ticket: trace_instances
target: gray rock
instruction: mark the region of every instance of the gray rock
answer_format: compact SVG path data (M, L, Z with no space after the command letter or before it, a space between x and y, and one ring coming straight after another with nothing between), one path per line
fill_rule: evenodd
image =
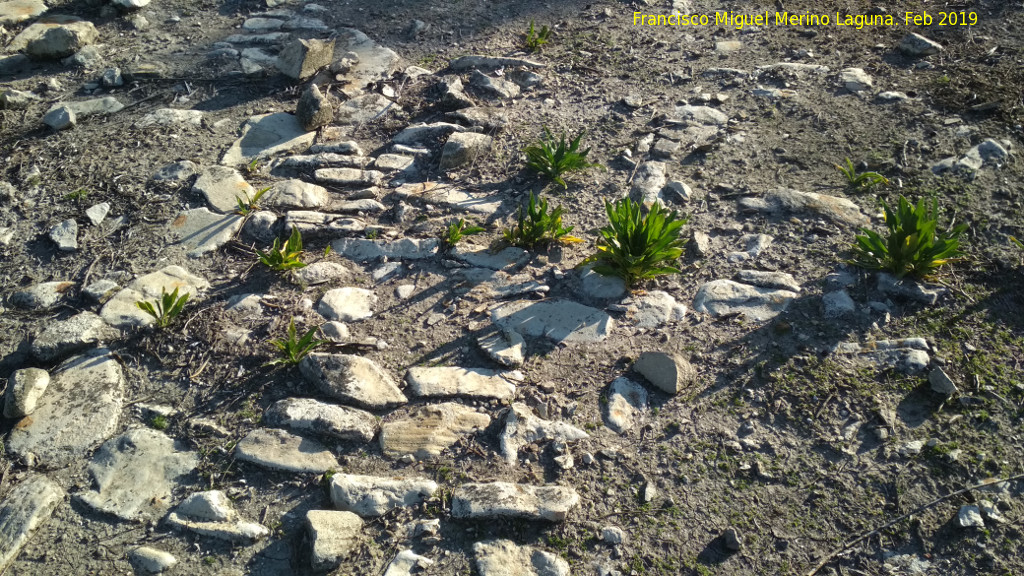
M491 483L467 483L457 487L452 498L451 516L455 519L490 519L521 518L529 520L545 520L553 522L563 522L570 510L579 504L579 496L575 490L570 487L554 486L538 486L500 482Z
M103 66L104 62L104 56L97 45L87 45L70 56L61 60L61 63L65 66L82 68L88 70L96 70Z
M157 574L168 570L177 564L177 559L170 553L150 547L141 546L132 550L129 554L129 559L134 568L144 574Z
M194 176L198 173L199 167L191 161L186 160L168 164L160 168L151 178L156 181L162 181L172 183L182 183Z
M314 175L316 180L320 182L349 186L378 186L383 183L385 176L382 172L374 170L362 170L354 168L324 168L315 170Z
M362 539L362 530L364 522L358 515L345 511L311 510L306 513L306 524L312 550L311 563L313 569L319 571L328 571L336 568L354 552Z
M440 162L440 169L445 170L452 169L474 163L483 155L488 153L492 145L492 138L487 135L469 132L453 133L448 139L442 150Z
M372 162L372 167L380 171L389 172L403 171L409 173L414 172L415 157L396 154L381 154Z
M481 576L569 576L570 570L568 563L563 559L553 554L527 546L519 546L509 540L500 539L474 543L473 548L477 570Z
M598 342L607 338L614 326L614 320L603 311L563 299L553 299L540 301L517 300L495 307L491 312L492 321L505 329L511 329L525 336L536 337L545 337L556 342Z
M154 111L143 117L135 126L139 127L162 126L202 126L206 114L200 110L162 108Z
M86 210L86 216L93 225L98 227L102 224L110 210L110 203L104 202L92 206Z
M42 122L54 130L58 131L74 127L77 123L77 117L73 110L67 104L50 109L43 117Z
M26 289L14 293L11 297L11 304L20 308L32 310L38 310L51 308L66 297L75 286L73 282L53 281L33 285Z
M687 312L686 305L678 303L671 295L662 291L653 290L636 296L630 296L624 299L617 305L609 306L609 310L625 312L626 318L640 328L655 328L668 324L684 320Z
M318 312L327 319L345 322L357 321L369 318L373 316L372 308L378 297L370 290L349 287L328 290L323 296L317 308Z
M729 280L716 280L704 284L699 288L694 300L694 310L710 314L717 317L733 313L741 313L754 321L763 321L773 318L786 309L791 301L797 297L797 293L785 290L762 288L739 283Z
M124 79L120 68L111 68L104 71L100 78L100 85L106 88L120 87L124 85Z
M270 406L264 414L264 421L270 426L286 427L302 432L310 432L346 440L369 442L376 435L377 425L376 417L365 411L348 407L324 403L317 400L304 398L288 398L277 402Z
M101 279L85 287L81 293L94 302L102 304L109 300L116 292L120 290L120 286L114 281L107 279Z
M582 292L591 298L601 300L618 299L624 296L628 290L625 282L622 278L615 276L605 276L594 271L592 265L588 264L581 268L580 273Z
M97 444L108 438L116 429L123 401L123 391L126 381L120 365L107 349L102 348L70 359L61 364L51 376L51 381L31 417L24 418L11 432L6 443L9 452L22 457L33 453L38 462L46 466L61 466L80 459Z
M37 59L59 59L73 54L85 46L93 43L98 38L98 33L94 25L90 22L67 16L52 16L43 21L38 22L29 26L11 41L8 49L17 50L23 50L29 57Z
M801 292L801 288L799 284L791 274L787 273L767 271L741 270L736 277L737 280L743 283L766 288L775 288L787 290L794 292Z
M284 220L284 229L289 230L296 227L304 239L316 238L351 233L361 233L366 230L366 222L357 218L351 218L341 215L310 211L300 211L294 210L287 213Z
M190 518L217 522L234 520L237 515L230 500L225 493L219 490L210 491L191 494L177 507L176 511L179 515Z
M881 340L860 344L851 342L838 344L833 352L838 356L850 358L875 365L881 368L892 368L908 374L918 373L926 368L930 360L927 342L922 338L907 338L896 340Z
M381 425L380 442L382 453L395 459L409 454L418 459L426 459L440 455L446 449L452 446L468 435L485 428L490 424L490 417L471 408L454 402L423 406L413 411L406 417L388 421Z
M252 198L255 190L242 176L237 170L222 166L211 166L204 169L192 187L192 192L203 196L209 206L220 213L235 213L240 198L244 203L247 198Z
M64 251L77 251L78 247L77 235L78 233L78 227L77 222L73 219L69 219L59 223L50 229L49 236L52 241L56 244L59 250Z
M937 54L944 49L942 45L916 33L912 33L903 37L899 45L900 51L907 55L917 57Z
M428 558L416 554L411 550L403 550L397 554L388 566L383 576L411 576L413 570L417 567L425 568L435 563Z
M636 173L629 195L630 199L648 208L655 203L660 203L660 193L666 182L665 163L656 161L647 161L640 165Z
M77 497L85 504L97 510L114 515L125 520L154 519L166 513L173 490L182 478L192 473L198 464L196 453L183 451L183 447L164 434L147 428L137 428L103 443L88 466L96 489L81 492Z
M391 377L375 363L368 359L355 355L314 353L307 356L300 364L300 370L305 378L327 395L342 401L373 410L378 410L406 403L408 400Z
M374 269L371 274L371 278L378 284L400 276L402 271L402 264L399 262L386 262Z
M708 234L698 231L692 231L691 240L687 245L695 256L700 258L704 258L710 255L712 245L710 236Z
M368 84L388 79L397 68L400 61L399 57L393 50L380 46L361 32L355 29L342 27L337 29L339 46L336 52L350 53L354 56L355 64L345 73L341 90L351 98L362 94Z
M725 529L723 536L724 545L728 551L735 552L741 550L743 543L743 539L738 530L732 527Z
M324 187L297 179L289 179L279 182L275 182L261 199L265 205L281 208L321 208L327 206L330 202L330 194Z
M952 395L957 393L958 389L956 385L941 367L936 367L928 375L929 382L933 391L945 395Z
M362 517L377 517L397 508L413 506L432 496L438 490L438 485L431 480L416 478L389 478L343 474L339 473L332 476L330 492L332 503L341 510L352 512Z
M235 237L243 223L243 217L237 214L220 214L211 212L205 207L183 211L172 221L168 223L168 229L176 237L176 242L188 250L187 255L193 258L198 258L215 251Z
M45 362L51 362L63 356L106 341L116 339L119 334L105 323L101 317L91 312L86 311L78 314L68 319L51 323L32 341L32 353L38 359Z
M644 388L628 379L620 376L612 382L608 391L606 412L605 416L608 426L616 432L621 434L630 430L634 427L637 421L648 408L648 394Z
M230 166L247 165L251 160L259 158L264 159L274 155L287 153L308 148L312 143L316 133L304 131L296 116L282 112L255 116L246 121L242 129L242 136L232 144L221 160L222 165Z
M959 525L964 528L972 528L985 529L985 524L980 509L977 505L964 505L959 508L957 518Z
M348 278L351 274L348 268L339 263L327 261L319 261L304 267L293 271L293 277L295 282L300 284L312 286L342 280Z
M34 531L45 524L53 513L56 507L62 503L66 493L61 487L44 476L30 472L8 495L0 505L0 571L5 571L32 537Z
M408 199L415 199L440 205L462 212L470 212L490 216L499 210L504 201L501 195L497 193L487 193L471 192L445 184L437 182L423 182L425 183L406 184L399 186L394 192L398 197Z
M467 297L482 300L490 300L506 298L525 294L544 293L549 291L550 287L535 280L531 274L525 274L511 275L505 272L479 268L470 268L457 271L454 275L456 279L466 282L460 289L470 286Z
M384 258L391 260L414 260L432 257L437 251L438 245L437 239L418 239L406 238L395 241L374 240L357 238L342 238L332 243L332 250L354 261L362 262Z
M655 351L643 352L633 365L633 369L643 376L654 386L670 395L676 395L694 384L697 378L696 369L681 355Z
M543 78L539 75L531 71L523 69L506 71L506 77L520 87L524 91L533 89L538 86L543 82Z
M34 19L47 11L47 6L40 0L9 0L0 3L0 26L8 26Z
M192 274L187 270L178 266L168 266L160 270L143 276L135 280L109 300L99 312L105 322L117 328L126 328L134 326L147 326L153 322L153 318L138 308L135 303L142 300L153 301L161 297L162 291L170 293L178 288L179 296L185 293L190 294L190 302L194 301L200 293L211 286L204 278Z
M316 84L310 84L301 96L297 104L296 115L300 124L304 130L313 131L329 124L334 118L334 109L330 102L320 91Z
M685 105L676 107L676 114L681 118L699 124L704 125L723 126L728 123L728 116L716 109L705 106L697 106Z
M402 108L389 99L377 93L368 93L343 102L337 108L335 118L336 123L342 125L357 125L367 123L382 117L387 113L396 113L401 112Z
M521 366L525 360L526 343L522 336L513 330L501 330L494 334L479 338L476 343L487 356L500 365L513 368Z
M835 319L854 312L856 307L854 302L846 290L836 290L838 291L828 292L822 296L823 313L825 318L830 319Z
M285 21L282 27L285 30L323 32L327 32L331 30L322 20L315 18L296 16Z
M506 415L504 428L499 437L502 454L509 463L514 463L522 446L537 442L561 442L565 443L579 440L590 437L587 433L566 422L545 420L535 416L525 404L519 403L513 403Z
M426 142L440 138L455 132L465 132L467 129L462 126L455 124L439 122L429 124L423 123L411 125L407 127L393 137L392 142L399 144L413 145L417 143Z
M501 108L479 107L474 107L446 113L446 117L450 118L468 126L478 127L486 133L491 134L499 132L505 129L509 121L507 111Z
M838 79L840 86L844 88L850 92L857 93L864 91L870 91L873 87L873 78L861 68L847 68L840 71Z
M0 57L0 77L12 75L16 74L32 66L31 60L23 54L14 54L6 57Z
M335 47L334 39L327 42L314 39L295 39L282 51L277 60L276 66L282 73L291 78L299 80L311 77L320 69L330 65Z
M475 69L470 78L470 85L474 87L478 92L490 98L511 99L519 95L520 91L520 87L514 82L497 77L490 77Z
M329 449L318 442L277 429L258 428L246 435L236 446L234 454L236 459L256 464L263 467L291 472L321 474L329 470L339 469L340 465Z
M521 266L530 260L530 253L523 249L515 247L508 247L497 252L493 252L486 248L477 248L456 246L449 249L448 256L475 267L485 268L493 270L501 270Z
M450 61L449 68L453 71L460 72L477 69L480 70L495 70L501 68L521 68L538 69L546 67L545 64L521 58L499 57L493 57L477 55L469 55L460 57Z
M464 396L478 398L506 399L515 396L516 385L503 377L502 372L481 368L441 367L410 367L405 377L410 392L415 396L432 398L441 397Z
M249 545L269 536L270 530L259 524L234 519L236 515L225 495L220 490L193 494L173 512L169 514L166 520L169 525L205 536L245 545Z
M877 288L882 293L928 304L935 304L939 298L947 293L949 289L936 285L931 285L916 281L910 278L899 279L889 273L881 272L878 276Z
M284 21L276 18L270 18L256 17L254 18L247 18L242 25L242 29L253 32L261 32L278 30L282 28Z
M95 115L106 115L113 114L123 109L124 105L119 102L116 98L108 96L109 97L96 98L83 101L63 102L59 102L53 105L49 110L52 111L60 109L65 109L70 111L72 118L81 119Z
M275 212L264 210L260 210L255 212L251 212L248 217L244 219L244 223L242 229L243 236L262 244L271 245L274 239L278 238L281 232L281 227L277 226L280 220ZM309 267L293 270L293 275L298 276ZM300 227L300 232L305 239L310 236Z
M16 110L25 109L34 103L42 100L39 96L31 92L12 89L8 89L0 92L0 109Z
M44 370L37 368L23 368L12 373L8 379L5 395L4 418L19 419L31 414L35 410L39 400L45 392L50 382L50 374Z
M765 198L744 198L739 200L740 209L763 212L775 215L788 214L798 215L805 214L827 218L833 222L855 226L865 226L870 223L869 219L862 213L857 205L847 199L814 193L808 193L786 188L780 188L767 191Z
M678 204L685 204L695 197L692 190L686 183L676 180L668 182L665 187L661 192L659 196L663 205Z
M774 239L772 236L764 234L745 234L740 238L740 242L744 247L743 251L729 253L727 257L729 262L742 262L757 259L763 251L767 249L773 243Z
M454 77L453 79L441 81L438 86L441 95L438 102L441 107L446 110L457 110L476 106L471 98L464 93L464 88L460 77Z
M880 93L876 95L877 100L885 102L896 102L903 101L908 99L908 95L906 93L898 91L885 91Z

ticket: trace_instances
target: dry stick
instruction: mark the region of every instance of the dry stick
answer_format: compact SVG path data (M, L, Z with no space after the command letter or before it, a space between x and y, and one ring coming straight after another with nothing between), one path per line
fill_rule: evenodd
M1010 478L990 480L964 488L940 497L875 529L869 531L848 542L842 547L831 552L805 576L814 576L837 556L864 540L912 516L927 510L948 499L970 491L988 486L1024 479L1024 474L1019 474Z

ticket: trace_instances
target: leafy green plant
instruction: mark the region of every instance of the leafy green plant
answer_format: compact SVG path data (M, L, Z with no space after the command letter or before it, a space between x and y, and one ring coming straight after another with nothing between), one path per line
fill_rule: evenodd
M598 243L598 252L586 259L583 264L594 262L593 271L603 275L621 277L630 288L639 281L667 274L680 273L679 269L671 265L681 256L685 240L679 237L682 226L687 223L688 218L679 219L676 211L669 211L656 202L645 216L640 204L627 197L614 203L606 202L605 206L610 224L600 230L601 238Z
M486 230L481 226L468 225L461 217L458 221L451 221L441 239L447 246L453 247L465 236L478 234Z
M603 167L598 163L589 163L586 159L591 149L580 150L581 141L586 131L582 131L569 142L565 133L561 134L560 138L556 140L548 128L544 126L544 135L538 144L525 147L524 152L527 157L527 167L567 189L563 175L593 167Z
M79 203L85 200L90 193L89 189L81 188L73 192L69 193L64 196L64 199L69 200L73 200Z
M845 177L850 188L857 189L868 189L880 184L888 185L888 179L876 172L871 171L858 173L850 159L846 157L845 162L845 166L837 164L835 166Z
M239 215L246 216L260 208L259 203L260 200L272 187L265 187L256 191L256 193L251 197L246 193L244 193L244 200L240 197L236 195L237 209L236 211Z
M1022 250L1024 250L1024 243L1012 236L1009 236L1009 238L1016 246Z
M162 288L161 292L161 297L153 302L145 301L136 301L135 306L153 317L158 328L166 328L181 312L191 295L187 292L183 293L179 298L179 289L176 287L172 293L168 293Z
M552 31L549 27L545 25L539 30L535 29L534 21L531 21L525 37L524 45L524 49L530 52L539 52L544 44L547 44L549 38Z
M930 209L923 198L914 206L901 195L895 210L881 199L888 233L886 238L868 229L862 229L863 235L858 235L853 246L854 257L849 263L871 270L886 270L898 277L911 276L915 278L929 278L940 266L963 259L959 238L968 228L968 224L961 224L947 231L937 232L938 204L934 198Z
M246 166L246 172L249 174L254 174L260 171L262 164L259 157L255 157Z
M519 207L516 226L503 231L503 239L511 245L519 247L532 248L553 242L566 243L582 242L582 240L569 234L574 227L563 227L562 222L563 207L559 206L549 212L549 206L546 199L541 199L539 203L531 191L527 208L524 212L522 205Z
M265 252L258 249L256 251L260 262L274 270L279 271L285 271L304 267L307 265L301 261L301 256L303 249L301 235L297 228L293 227L289 239L285 242L284 246L280 246L280 239L275 238L270 250Z
M280 351L280 357L266 364L269 365L284 364L293 365L297 364L313 350L325 341L317 339L314 336L319 327L314 325L299 338L294 322L294 318L291 318L286 338L270 341Z
M157 414L150 419L149 424L151 427L157 430L165 430L169 426L169 422L165 416Z

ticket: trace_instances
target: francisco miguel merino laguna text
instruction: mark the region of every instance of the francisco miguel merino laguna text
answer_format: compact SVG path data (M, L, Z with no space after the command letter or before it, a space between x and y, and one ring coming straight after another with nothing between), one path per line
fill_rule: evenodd
M898 21L890 14L850 14L842 15L837 12L833 17L827 14L791 14L787 12L780 12L756 14L737 14L729 11L721 12L716 11L713 16L706 14L646 14L639 12L633 12L633 26L732 26L738 29L748 26L786 25L793 26L820 26L824 25L853 26L860 29L866 26L895 26ZM939 12L940 25L977 25L977 14L972 12ZM926 12L918 13L906 12L902 23L906 25L932 25L935 19Z

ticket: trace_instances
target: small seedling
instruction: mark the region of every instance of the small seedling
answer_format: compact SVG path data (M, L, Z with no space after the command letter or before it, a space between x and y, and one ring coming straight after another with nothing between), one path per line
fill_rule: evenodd
M85 188L82 188L76 191L66 194L63 199L69 200L73 200L80 203L86 199L89 194L89 190Z
M256 192L251 198L247 193L243 193L245 197L243 201L242 197L236 196L237 208L236 212L242 216L247 216L260 208L259 202L263 195L267 193L272 187L265 187L256 191Z
M280 357L266 364L270 366L279 364L296 365L314 349L323 343L323 340L316 339L314 335L319 327L315 325L299 337L292 317L289 324L287 338L270 341L280 352Z
M688 221L686 217L679 219L676 211L670 212L657 203L653 204L645 217L641 205L628 198L624 198L613 204L606 201L605 206L610 225L599 230L602 238L598 243L598 252L585 260L583 264L594 262L593 270L601 275L621 277L629 287L642 280L666 274L681 273L672 264L680 257L685 240L679 238L681 228Z
M888 179L876 172L871 171L859 173L858 174L850 158L845 158L845 166L837 164L835 166L846 178L848 186L852 189L864 190L869 189L879 184L888 185Z
M365 235L366 239L374 240L378 239L380 235L380 231L377 229L366 230Z
M536 198L531 191L526 212L520 205L516 226L503 231L503 238L509 245L526 248L532 248L553 242L564 243L575 243L583 240L568 234L573 230L572 226L566 227L562 226L563 207L559 206L550 212L547 200L543 199L538 203Z
M179 298L179 289L176 287L172 293L168 293L162 288L161 292L161 297L153 302L145 301L136 301L136 306L154 318L157 328L166 328L179 315L187 302L190 296L188 292L183 293Z
M959 238L968 228L968 224L961 224L947 231L937 232L938 204L934 198L930 210L923 198L914 207L901 194L895 211L883 200L879 200L884 212L888 235L884 238L874 231L862 229L863 235L858 235L853 246L854 257L849 263L868 269L889 271L900 278L908 275L917 278L929 278L940 266L963 259Z
M580 144L586 130L580 132L573 140L567 142L567 135L563 132L557 141L549 129L544 127L544 135L539 143L527 147L523 150L527 157L527 167L546 177L566 189L568 187L562 175L595 167L603 167L598 163L589 163L586 159L591 149L580 151Z
M157 414L150 419L149 423L152 428L156 430L165 430L169 426L169 422L165 416Z
M246 166L246 172L249 174L253 174L257 173L261 169L262 165L258 157L252 159Z
M1012 236L1009 236L1009 238L1016 246L1022 250L1024 250L1024 243Z
M280 246L280 239L275 238L270 250L265 251L256 250L260 262L274 270L279 271L285 271L304 267L307 265L301 261L301 256L303 249L301 235L297 228L293 227L289 239L285 242L284 247Z
M534 21L531 20L528 30L525 37L524 45L524 49L530 52L539 52L544 44L547 44L549 38L552 31L545 25L539 30L535 29Z
M454 247L464 237L470 235L475 235L485 231L485 228L467 224L464 219L460 218L459 220L451 222L447 228L441 239L443 243L450 247Z

